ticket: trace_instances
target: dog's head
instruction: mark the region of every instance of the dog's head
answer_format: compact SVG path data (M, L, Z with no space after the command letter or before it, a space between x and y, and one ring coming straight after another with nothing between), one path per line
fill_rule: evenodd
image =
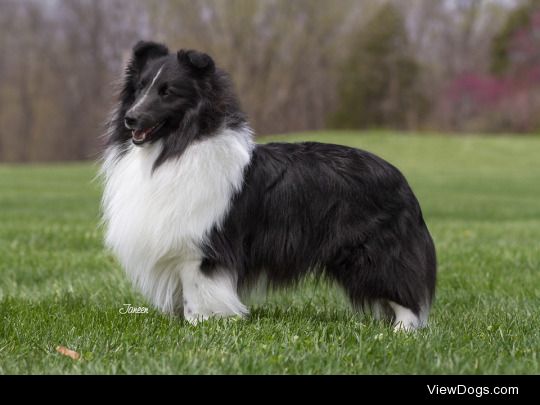
M134 47L132 58L128 67L123 97L124 101L124 111L123 122L125 126L131 133L131 138L134 144L139 145L154 141L160 138L169 136L189 120L196 120L196 116L208 108L209 98L215 90L216 68L213 60L207 54L192 50L181 50L176 53L172 53L163 45L152 42L140 42Z

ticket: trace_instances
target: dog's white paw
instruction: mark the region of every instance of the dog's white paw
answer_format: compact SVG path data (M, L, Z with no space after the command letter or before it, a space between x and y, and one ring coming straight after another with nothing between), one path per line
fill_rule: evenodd
M415 315L411 310L396 303L391 301L388 302L395 313L394 332L410 332L415 330L421 326L421 322L418 316Z
M417 329L417 327L414 323L408 322L399 321L399 322L394 323L394 329L393 329L395 333L404 332L411 332Z
M188 323L189 322L192 325L196 326L198 324L209 319L211 317L207 315L195 314L191 314L189 315L184 315L184 317Z
M211 318L218 318L225 319L233 321L243 320L246 314L226 314L228 315L220 314L210 314L212 315L195 314L185 314L184 317L187 322L194 326Z

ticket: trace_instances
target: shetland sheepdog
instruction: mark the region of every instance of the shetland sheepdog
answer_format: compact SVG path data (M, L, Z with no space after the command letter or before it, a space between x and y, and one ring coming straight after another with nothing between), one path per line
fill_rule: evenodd
M436 283L436 253L418 202L403 175L392 165L371 153L350 147L312 142L256 144L229 77L207 54L193 50L170 51L166 46L153 42L138 42L126 69L118 102L108 126L102 169L104 192L102 203L107 245L114 253L134 283L153 305L165 313L178 314L193 324L211 317L245 316L249 312L240 297L264 279L269 288L293 285L305 275L314 274L330 280L344 290L354 308L391 322L396 329L410 330L426 325Z

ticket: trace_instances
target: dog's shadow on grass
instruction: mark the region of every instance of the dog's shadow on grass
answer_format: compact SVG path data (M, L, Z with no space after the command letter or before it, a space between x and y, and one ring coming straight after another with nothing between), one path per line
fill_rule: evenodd
M250 313L244 321L249 325L263 324L298 325L308 328L319 328L324 325L330 326L333 328L339 328L343 327L356 330L361 329L368 331L380 333L393 331L393 324L388 320L381 320L375 319L372 315L363 313L353 309L339 306L323 307L318 308L312 305L302 306L283 306L275 305L267 306L263 305L250 308Z
M246 319L247 323L266 322L292 323L297 322L320 323L348 323L352 321L360 322L365 317L352 311L338 308L329 309L325 308L316 309L310 306L306 307L291 307L269 306L259 306L252 309Z

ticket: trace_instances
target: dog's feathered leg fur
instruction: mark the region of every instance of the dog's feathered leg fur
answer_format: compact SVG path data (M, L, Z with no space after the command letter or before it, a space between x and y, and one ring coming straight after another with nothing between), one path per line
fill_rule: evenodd
M237 291L237 282L232 273L218 270L209 275L204 274L201 270L199 261L193 261L188 263L184 263L180 275L182 285L184 301L184 316L187 321L194 324L212 317L245 316L249 311L240 300Z

